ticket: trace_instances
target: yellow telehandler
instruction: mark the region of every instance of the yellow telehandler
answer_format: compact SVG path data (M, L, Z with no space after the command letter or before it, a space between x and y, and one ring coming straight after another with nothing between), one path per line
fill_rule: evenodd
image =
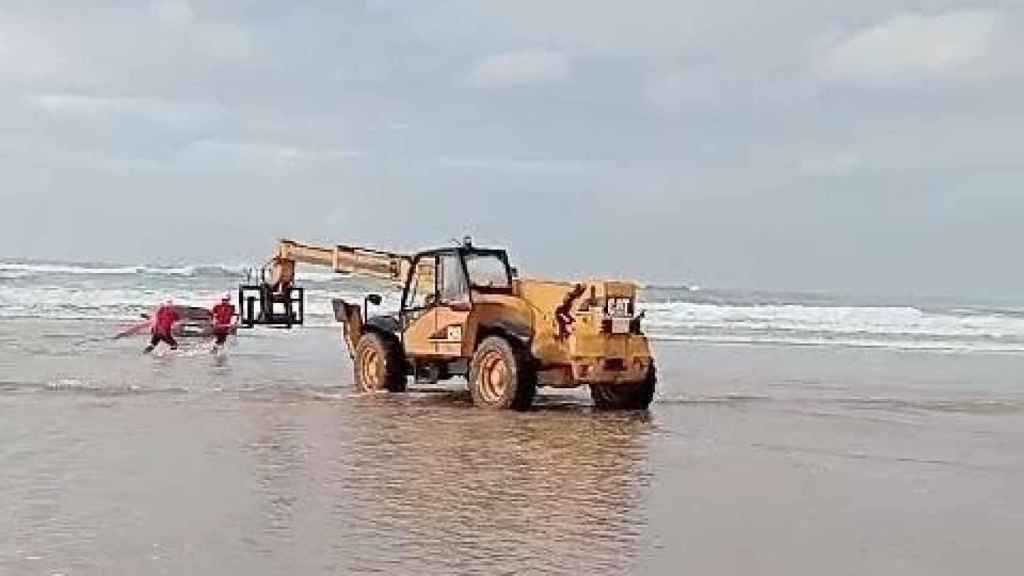
M622 281L561 282L519 278L504 249L476 247L468 237L461 244L408 255L346 245L318 246L281 239L258 283L242 285L238 291L242 326L302 324L304 312L302 288L295 286L296 263L327 267L339 273L372 277L392 283L402 291L400 309L394 314L368 315L369 305L381 305L380 294L368 294L360 304L333 299L335 318L342 323L344 339L353 362L355 385L362 391L404 392L409 375L419 382L435 383L456 376L465 376L474 403L487 408L529 409L538 387L572 388L587 384L598 409L646 409L655 395L656 371L649 343L641 328L642 313L636 313L636 284Z

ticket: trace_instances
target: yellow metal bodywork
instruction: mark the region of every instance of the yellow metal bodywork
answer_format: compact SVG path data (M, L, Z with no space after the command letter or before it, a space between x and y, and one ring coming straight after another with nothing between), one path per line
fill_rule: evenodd
M530 350L539 361L549 386L575 386L581 384L635 382L642 380L653 362L647 338L641 334L610 334L603 331L602 325L605 319L605 301L609 297L636 299L636 285L628 282L592 280L576 283L542 281L525 279L517 282L516 291L522 300L528 303L533 313L533 338ZM560 334L555 312L567 296L582 285L582 294L573 300L567 311L572 321L567 328L567 334Z
M529 344L531 356L536 360L541 384L553 387L571 387L594 383L629 383L643 380L653 362L647 338L641 334L610 334L603 331L605 312L604 302L607 297L636 298L636 285L627 282L590 281L574 283L522 279L514 282L512 294L491 294L472 291L472 307L468 310L455 310L443 305L434 307L410 324L402 336L407 355L431 359L470 359L484 333L496 327L522 327ZM570 304L567 313L572 320L563 330L559 325L556 312L578 285L583 293Z
M498 329L515 332L515 336L528 343L531 356L535 360L540 386L571 387L588 384L636 383L643 380L654 363L647 337L630 329L624 333L610 333L607 329L607 298L624 298L636 303L637 285L631 282L596 280L573 282L515 278L511 293L488 293L471 289L471 305L458 308L441 304L431 307L408 320L402 328L402 341L406 357L412 361L447 361L471 358L482 338ZM412 256L351 246L319 247L285 240L280 243L271 262L271 282L294 282L295 262L326 266L340 273L375 277L402 286L411 270ZM345 339L351 353L364 324L359 306L348 305L345 310ZM421 265L417 271L419 281L433 283L435 272L433 265Z

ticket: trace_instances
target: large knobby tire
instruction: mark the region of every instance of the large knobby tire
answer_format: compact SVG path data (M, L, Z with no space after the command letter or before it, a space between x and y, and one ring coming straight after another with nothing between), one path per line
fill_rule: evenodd
M528 410L532 404L537 388L536 373L527 351L520 345L512 343L500 336L490 336L482 341L475 352L470 365L469 387L474 404L488 408L501 409Z
M366 332L360 338L356 347L353 361L355 386L362 392L374 392L379 391L404 392L406 388L406 378L403 355L398 343L394 340L373 332Z
M641 382L635 383L605 384L592 384L590 388L595 407L599 409L646 410L654 398L656 383L656 369L652 363L645 378Z

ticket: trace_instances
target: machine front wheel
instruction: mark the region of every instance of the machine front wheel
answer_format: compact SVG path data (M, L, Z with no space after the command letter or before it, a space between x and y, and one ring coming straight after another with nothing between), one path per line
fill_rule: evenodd
M404 392L406 388L406 376L404 368L404 359L398 343L379 334L372 332L366 332L360 337L355 350L353 362L354 366L354 378L356 386L361 392L373 392L377 391Z
M492 336L483 340L475 352L470 365L469 387L474 404L487 408L510 409L524 411L529 409L536 393L536 375L527 352L521 347L513 344L503 337Z
M647 375L641 382L633 384L592 384L590 388L592 398L597 409L646 410L653 400L657 380L655 366L652 364L648 371Z

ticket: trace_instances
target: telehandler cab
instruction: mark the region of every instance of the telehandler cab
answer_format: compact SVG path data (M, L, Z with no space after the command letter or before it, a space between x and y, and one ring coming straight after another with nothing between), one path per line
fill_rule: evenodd
M369 305L380 305L381 296L370 293L360 304L333 299L335 317L343 324L343 338L353 361L355 385L362 391L404 392L409 375L419 382L434 382L464 375L474 403L489 408L529 409L539 386L566 388L588 385L598 408L646 409L653 399L657 375L648 340L641 330L642 313L636 313L636 284L619 281L558 282L518 278L504 250L475 247L468 237L459 245L419 252L412 256L351 246L319 247L282 239L259 285L242 285L238 295L243 324L302 324L302 289L294 286L296 262L325 266L343 274L358 274L390 281L403 291L398 313L367 316Z

